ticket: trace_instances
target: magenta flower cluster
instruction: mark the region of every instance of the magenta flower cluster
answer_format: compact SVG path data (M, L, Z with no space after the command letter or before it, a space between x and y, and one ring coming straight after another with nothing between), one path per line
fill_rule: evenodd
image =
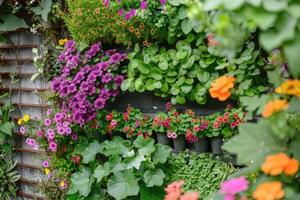
M56 113L53 113L52 109L47 110L47 117L41 121L41 124L38 128L38 130L34 129L35 127L29 128L29 130L36 130L32 134L28 133L29 137L26 139L26 143L30 146L37 150L38 150L40 146L45 145L47 145L49 150L53 152L57 152L57 139L60 137L64 137L68 136L73 140L77 140L77 134L72 132L72 130L70 126L72 121L70 117L65 111L61 111ZM46 165L45 162L44 165Z
M119 90L124 78L124 74L121 73L120 63L125 60L127 55L123 53L119 53L114 50L103 51L100 43L96 43L90 46L88 50L82 53L78 50L74 41L70 40L65 45L64 51L62 51L58 58L58 62L62 65L62 70L60 75L54 78L51 84L52 90L58 93L62 100L62 110L71 115L72 122L82 125L96 118L96 111L104 108L107 102L114 99L119 94Z

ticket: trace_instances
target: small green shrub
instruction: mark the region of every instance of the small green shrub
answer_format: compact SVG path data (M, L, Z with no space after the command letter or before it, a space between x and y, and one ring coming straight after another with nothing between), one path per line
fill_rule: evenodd
M218 159L212 158L212 155L207 154L185 153L180 154L171 156L171 157L166 165L167 169L163 171L165 171L167 176L165 182L166 184L170 183L174 181L183 180L185 181L184 188L185 190L194 191L199 191L201 199L205 199L207 197L212 193L217 191L220 185L220 183L227 179L227 177L236 170L230 165L223 162Z

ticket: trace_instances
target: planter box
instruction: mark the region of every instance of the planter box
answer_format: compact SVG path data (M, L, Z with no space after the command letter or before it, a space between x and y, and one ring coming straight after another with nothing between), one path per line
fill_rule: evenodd
M209 140L211 140L211 145L212 153L215 154L219 155L223 154L223 151L221 147L222 147L223 143L223 137L219 136L215 137L213 137Z
M184 135L179 135L177 138L173 139L174 151L177 153L185 150L186 148L186 139Z
M165 133L156 133L156 138L158 143L165 145L170 146L170 140Z
M192 143L189 144L190 150L191 151L197 152L200 153L209 152L209 139L207 138L200 138L202 139L198 139L196 142Z

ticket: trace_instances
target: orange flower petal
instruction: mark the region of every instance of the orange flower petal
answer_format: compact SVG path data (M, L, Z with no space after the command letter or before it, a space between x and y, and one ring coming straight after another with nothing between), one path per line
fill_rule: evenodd
M290 160L287 166L283 169L285 174L291 176L296 174L299 169L299 165L298 160L294 159L290 159Z

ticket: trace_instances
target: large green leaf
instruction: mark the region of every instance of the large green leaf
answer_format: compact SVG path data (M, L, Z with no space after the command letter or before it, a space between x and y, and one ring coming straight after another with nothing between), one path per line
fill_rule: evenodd
M107 190L109 194L117 200L125 199L126 197L130 196L134 196L138 194L139 192L139 187L138 182L134 175L134 173L130 170L126 170L128 171L116 172L109 180L107 186L108 186Z
M139 149L138 150L139 154L142 155L146 156L151 154L155 151L154 140L151 138L147 138L146 140L143 136L139 136L134 142L134 147Z
M94 182L94 179L89 177L91 174L89 168L85 167L82 167L80 171L73 174L72 173L71 180L71 186L68 192L68 194L74 194L77 192L83 196L86 197L88 196L91 190L92 183Z
M102 179L110 174L110 163L107 162L102 165L99 165L95 170L93 175L97 180L97 182L101 182Z
M265 0L261 2L264 4L262 4L265 10L272 12L276 12L284 10L288 7L288 3L287 1L277 0Z
M300 61L299 54L298 54L300 51L300 36L299 32L296 36L296 38L292 41L284 45L284 52L289 64L289 69L294 77L296 78L300 77Z
M159 143L155 145L156 149L155 153L153 154L153 158L152 158L154 163L156 164L159 163L165 163L170 155L171 151L172 151L170 147L165 145L159 144Z
M11 31L21 28L27 28L28 26L24 20L17 17L17 16L10 14L6 15L4 15L0 17L1 21L3 21L3 23L0 22L0 31L4 32Z
M239 134L231 139L222 146L227 151L231 153L237 154L238 163L243 164L250 165L258 167L262 164L264 160L267 155L274 154L284 151L286 142L278 139L273 133L269 126L268 121L264 120L260 120L257 124L253 123L249 123L243 124L239 126Z
M293 140L291 141L289 150L298 161L300 161L300 153L299 149L300 145L300 137L299 132L294 139L293 137Z
M103 144L104 150L103 149L103 153L105 156L118 155L124 155L128 153L129 151L130 145L130 141L124 140L120 137L112 137L114 138L110 141L106 140Z
M91 143L90 143L88 147L84 149L84 150L81 154L83 157L83 163L85 163L86 164L95 159L96 154L102 152L103 148L99 143L99 142L95 140Z
M162 170L163 169L158 169L154 170L147 170L144 175L143 177L144 183L145 183L147 187L160 186L163 184L163 181L165 177L166 176Z
M0 126L0 133L3 133L7 135L12 136L12 132L14 125L14 123L10 122L4 122L6 123L1 123Z
M254 96L250 97L244 96L246 97L240 97L240 101L243 106L246 107L246 110L251 113L256 111L257 114L261 114L263 110L265 104L267 103L268 99L268 95L263 95L261 96Z
M146 187L142 185L140 188L140 194L141 194L140 196L141 200L160 200L164 199L165 193L164 189L161 187Z
M126 169L132 169L133 167L137 169L138 170L139 170L141 163L146 160L144 156L142 155L138 155L138 156L130 158L126 158L124 161L126 164Z
M32 11L37 15L41 15L42 19L46 21L48 20L48 15L51 10L52 2L52 0L42 0L38 6L36 7L31 8Z

